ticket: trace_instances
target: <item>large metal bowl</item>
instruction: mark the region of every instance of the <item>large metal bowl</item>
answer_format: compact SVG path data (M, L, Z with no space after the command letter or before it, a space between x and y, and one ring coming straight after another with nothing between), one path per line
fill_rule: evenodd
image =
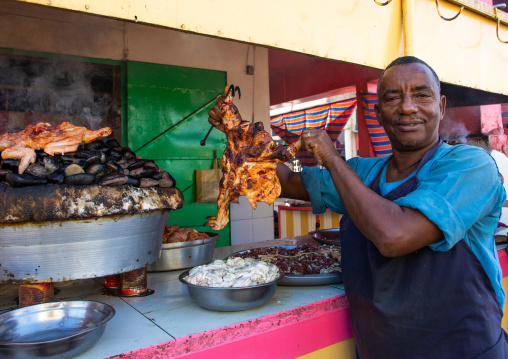
M212 261L216 243L219 238L219 234L206 232L209 236L209 238L183 242L163 244L160 257L156 262L148 266L147 269L149 272L168 271L190 268L200 265L209 263Z
M77 355L92 347L103 334L106 324L115 314L114 308L104 303L92 301L66 301L40 304L14 310L0 315L0 357L16 359L37 358L69 358Z
M269 301L273 296L277 287L277 283L285 276L281 271L279 278L271 282L254 286L244 287L209 287L193 285L183 279L189 275L190 269L180 274L179 278L180 282L186 285L188 290L189 294L195 303L204 308L217 311L239 311L251 309L262 305Z
M157 261L162 243L161 239L170 210L158 210L150 212L100 217L87 219L34 223L23 223L11 225L0 225L0 283L23 283L49 281L56 282L98 277L126 272L146 266Z

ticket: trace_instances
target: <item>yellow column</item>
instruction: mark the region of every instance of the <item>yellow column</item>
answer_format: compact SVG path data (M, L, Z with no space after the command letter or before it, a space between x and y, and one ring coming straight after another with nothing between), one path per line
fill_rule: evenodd
M403 33L403 46L404 56L416 56L415 31L415 26L414 28L415 20L415 7L414 0L402 0L402 11Z

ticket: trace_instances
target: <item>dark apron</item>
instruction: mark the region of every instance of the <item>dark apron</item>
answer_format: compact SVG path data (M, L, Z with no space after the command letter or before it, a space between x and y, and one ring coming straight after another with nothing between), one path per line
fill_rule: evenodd
M351 323L360 359L416 359L421 358L444 359L461 359L470 358L493 359L508 358L508 345L501 325L502 313L493 287L481 264L464 240L459 241L453 248L445 252L433 251L428 246L405 256L390 258L382 256L376 246L361 233L346 212L341 221L342 272L351 315ZM425 154L415 174L384 197L393 201L414 191L419 183L416 175L421 168L433 155L441 143L440 142ZM381 169L369 187L380 195Z

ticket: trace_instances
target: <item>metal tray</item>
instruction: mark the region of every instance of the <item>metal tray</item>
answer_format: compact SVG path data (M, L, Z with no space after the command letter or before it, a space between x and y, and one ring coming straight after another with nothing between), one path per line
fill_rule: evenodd
M34 305L14 310L0 315L0 358L23 359L27 358L64 359L78 355L92 347L102 335L108 321L112 319L115 314L114 308L104 303L93 301L69 301L65 302L56 302Z
M342 274L339 272L335 272L337 273L321 274L295 275L285 274L283 278L278 282L278 285L287 286L313 286L334 284L343 282ZM275 248L280 247L288 249L292 249L298 247L297 245L289 245L285 246L280 246L266 247L269 248ZM232 254L227 257L233 256L248 251L246 250L242 251L239 251Z
M332 229L327 229L312 231L308 233L309 236L320 243L330 245L340 245L340 229L338 228L330 228Z
M342 275L339 271L338 273L321 274L299 275L287 275L277 284L288 286L313 286L335 284L343 282Z
M219 238L219 234L204 232L210 236L208 239L202 239L193 241L163 244L160 257L156 262L147 267L147 272L153 272L177 270L189 268L199 265L210 263L212 261L216 243Z
M26 283L44 281L56 282L98 277L126 272L146 266L158 260L162 244L161 239L170 211L165 209L144 213L98 217L86 219L9 225L0 225L0 283Z

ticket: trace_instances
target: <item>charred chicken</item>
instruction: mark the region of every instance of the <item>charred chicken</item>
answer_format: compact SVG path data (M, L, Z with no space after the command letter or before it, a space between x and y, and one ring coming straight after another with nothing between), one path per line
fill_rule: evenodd
M258 202L264 202L271 205L278 198L281 192L280 182L276 174L276 164L286 162L295 155L301 145L301 139L290 145L276 145L269 133L265 131L262 122L253 123L242 121L236 107L233 103L235 88L231 85L221 106L221 116L227 138L227 146L222 158L222 177L217 202L218 216L210 216L205 224L216 230L222 229L229 222L229 203L240 196L245 195L252 206L256 210Z
M75 126L67 122L64 122L57 126L52 126L48 123L39 123L35 126L31 125L27 126L24 130L16 133L7 133L0 135L0 149L2 159L12 158L20 160L19 173L23 173L30 163L34 163L36 156L35 150L43 150L50 155L59 154L76 151L77 147L81 144L86 144L91 142L100 137L111 135L111 129L107 127L94 131L83 127Z

